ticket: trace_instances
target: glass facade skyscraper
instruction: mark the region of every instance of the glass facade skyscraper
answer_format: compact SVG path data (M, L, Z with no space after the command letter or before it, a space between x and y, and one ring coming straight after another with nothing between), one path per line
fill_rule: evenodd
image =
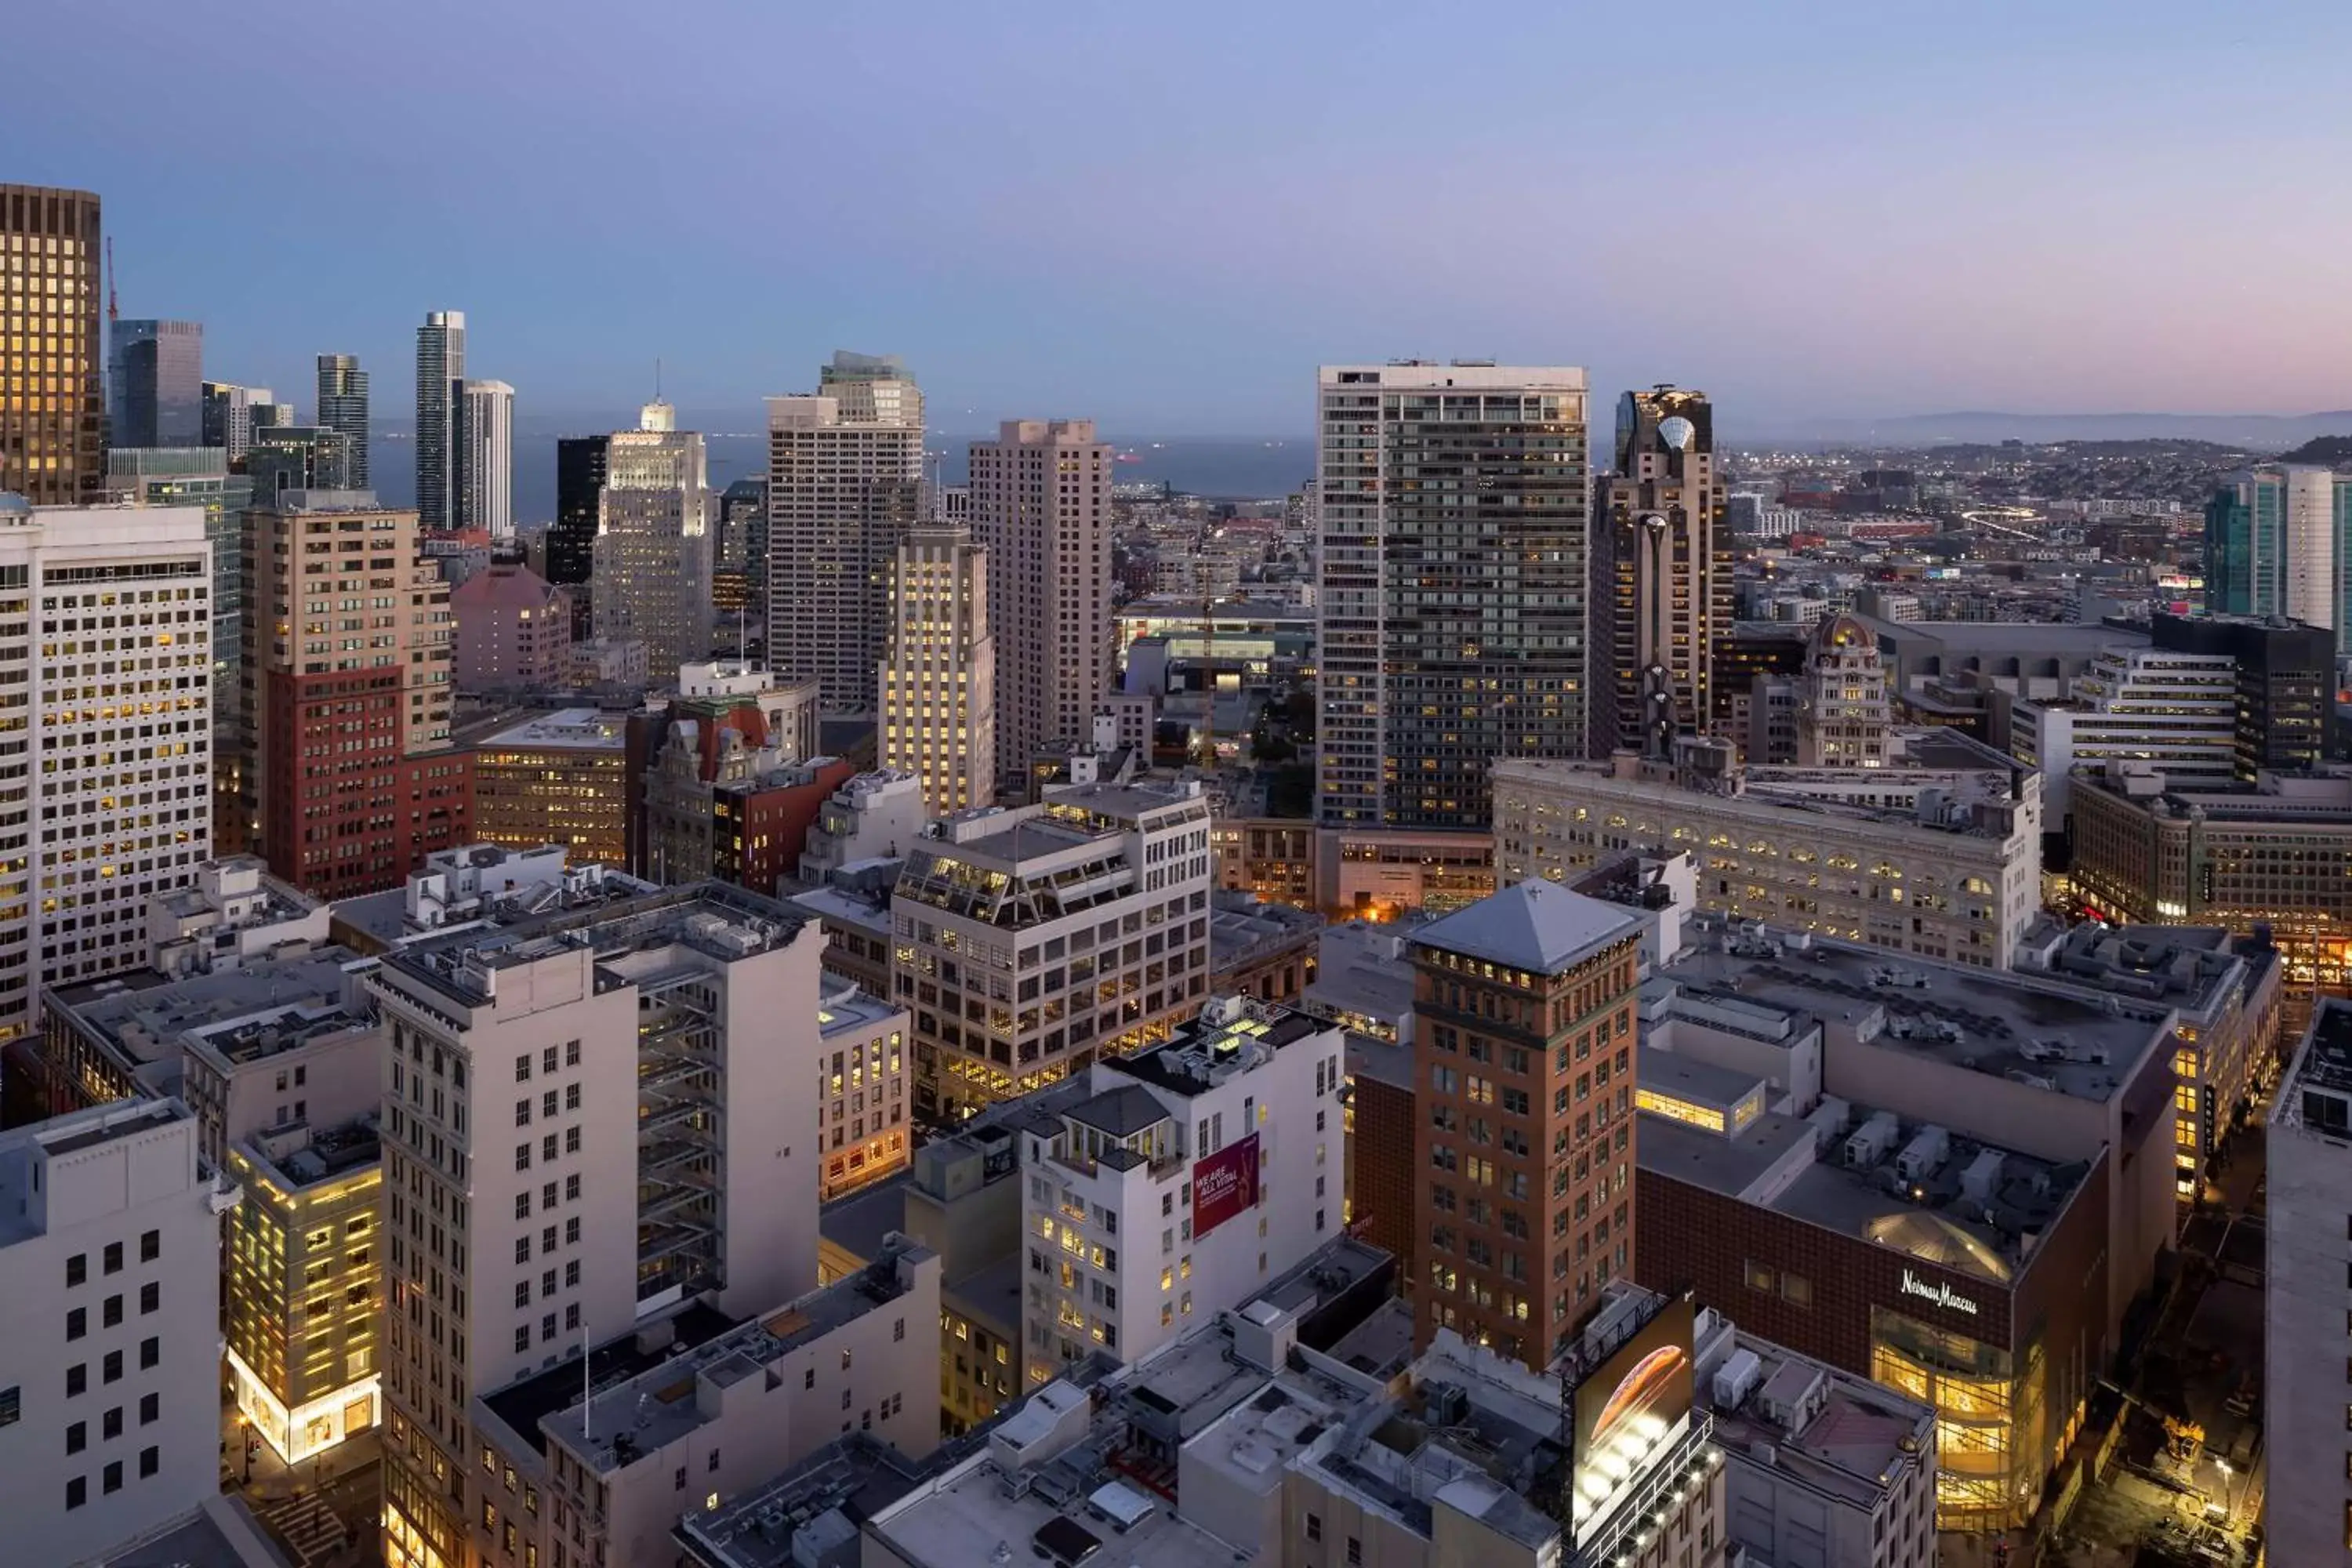
M2210 614L2225 616L2280 616L2332 632L2339 652L2346 651L2347 632L2352 632L2352 478L2317 465L2268 465L2234 475L2217 490L2205 510L2205 602Z
M370 489L369 451L370 408L368 374L361 368L355 356L345 354L320 354L316 361L317 391L316 425L342 433L347 440L351 489Z
M200 322L124 319L110 322L109 368L110 446L138 448L192 447L204 444L203 329Z
M416 407L415 438L415 499L420 526L429 531L457 527L461 508L457 430L459 420L457 384L465 377L466 321L462 311L431 311L417 333L415 369Z

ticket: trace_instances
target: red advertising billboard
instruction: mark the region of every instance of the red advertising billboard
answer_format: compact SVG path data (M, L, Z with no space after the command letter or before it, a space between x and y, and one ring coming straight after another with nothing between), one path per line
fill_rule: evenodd
M1194 1164L1192 1178L1192 1237L1197 1242L1229 1219L1255 1207L1259 1197L1260 1137L1254 1132Z

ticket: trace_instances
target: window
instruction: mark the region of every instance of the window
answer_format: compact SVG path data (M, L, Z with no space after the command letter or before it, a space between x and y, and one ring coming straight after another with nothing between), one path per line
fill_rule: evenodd
M160 1337L151 1336L142 1340L140 1347L140 1365L142 1369L152 1369L160 1363Z
M140 1311L142 1315L152 1314L160 1310L160 1282L150 1281L142 1284L140 1297Z
M78 1396L87 1391L87 1363L76 1363L67 1369L67 1397ZM2347 1427L2352 1427L2352 1419L2347 1419Z
M1362 1561L1360 1539L1350 1535L1346 1541L1345 1562L1349 1564L1360 1564Z
M515 1063L515 1081L520 1082L528 1081L531 1076L530 1058L528 1053L518 1055Z
M155 1262L160 1257L160 1231L152 1229L142 1233L141 1240L141 1262Z
M66 1489L66 1506L68 1510L79 1509L87 1503L87 1478L74 1477L68 1480Z
M517 1100L515 1107L515 1125L519 1127L529 1126L531 1121L530 1101L527 1096Z
M564 1049L564 1065L568 1067L578 1067L581 1061L582 1043L576 1039L566 1043Z
M85 1422L74 1422L67 1429L66 1450L68 1455L83 1452L87 1446L87 1430Z
M159 1394L152 1392L142 1395L141 1399L139 1421L142 1426L152 1424L159 1418Z
M87 1279L87 1254L78 1253L67 1258L67 1283L68 1288L79 1286L85 1283Z
M581 1239L581 1221L576 1215L565 1221L564 1238L566 1245L577 1245Z
M581 1176L576 1173L565 1177L565 1201L577 1201L581 1194Z
M1810 1279L1784 1271L1780 1277L1780 1285L1781 1297L1794 1305L1809 1308L1812 1303L1812 1293Z
M564 1109L568 1111L578 1111L581 1107L581 1086L576 1082L567 1086L565 1089Z
M567 1153L576 1153L580 1152L582 1142L582 1130L577 1124L567 1128L564 1134L564 1149Z
M515 1202L515 1217L519 1220L528 1218L531 1211L531 1200L528 1191L518 1193Z
M530 1280L526 1279L517 1282L514 1289L515 1305L519 1308L527 1307L531 1300Z
M531 1255L531 1244L528 1236L519 1236L515 1241L515 1261L519 1264L528 1262Z
M139 1475L142 1478L152 1477L159 1473L160 1453L157 1447L151 1446L142 1449L139 1458Z
M67 1337L69 1342L84 1338L87 1333L87 1311L85 1308L77 1307L68 1310L67 1325Z
M105 1466L102 1475L102 1492L110 1494L119 1491L122 1485L122 1469L121 1461L110 1461Z
M545 1136L541 1142L541 1157L544 1162L552 1163L557 1157L557 1136L551 1133Z
M514 1348L517 1352L527 1352L530 1348L531 1343L530 1328L527 1324L516 1329L514 1338Z
M1308 1542L1319 1542L1322 1538L1322 1529L1319 1515L1308 1511L1305 1516L1305 1536Z
M123 1414L122 1407L111 1407L104 1412L102 1419L102 1437L110 1440L121 1436L123 1426Z
M112 1327L120 1325L123 1319L123 1298L119 1294L107 1297L103 1303L102 1321L105 1327Z
M804 1370L804 1390L813 1390L814 1384L814 1372L813 1367Z
M528 1142L518 1144L515 1152L515 1168L518 1172L530 1169L530 1148Z
M707 1470L714 1473L719 1469L720 1462L720 1450L715 1447L708 1456L707 1466Z
M573 1288L578 1286L580 1282L581 1266L579 1260L575 1259L565 1263L564 1282L567 1288Z
M103 1252L103 1273L110 1275L122 1271L123 1264L123 1246L119 1241L106 1244Z

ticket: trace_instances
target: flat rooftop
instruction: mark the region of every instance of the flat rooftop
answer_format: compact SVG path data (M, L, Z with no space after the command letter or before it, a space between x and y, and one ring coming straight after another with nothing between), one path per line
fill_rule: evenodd
M984 1461L956 1472L893 1510L873 1527L876 1534L912 1568L962 1568L994 1561L1001 1546L1007 1563L1024 1563L1034 1557L1066 1561L1099 1552L1104 1564L1125 1564L1129 1568L1194 1568L1234 1561L1234 1547L1173 1514L1163 1500L1144 1521L1121 1535L1085 1512L1083 1499L1060 1508L1035 1492L1012 1499L995 1466Z
M1402 946L1418 926L1352 921L1326 928L1318 938L1318 975L1306 989L1304 1000L1310 1008L1335 1016L1345 1015L1389 1022L1405 1017L1412 1010L1414 974L1402 955Z
M1928 1170L1905 1177L1896 1163L1927 1125L1864 1106L1851 1106L1842 1121L1815 1113L1826 1125L1768 1111L1736 1135L1727 1136L1644 1111L1636 1149L1640 1170L1741 1200L1761 1175L1794 1157L1802 1169L1759 1206L2007 1286L2022 1270L2037 1240L2082 1185L2091 1168L2087 1162L2056 1165L1985 1141L1946 1131L1946 1154ZM1866 1163L1848 1164L1854 1141L1875 1117L1885 1117L1891 1129ZM1801 1144L1811 1148L1810 1156L1791 1155Z
M697 1395L698 1381L707 1377L724 1387L757 1375L780 1357L908 1296L898 1273L901 1259L930 1255L910 1241L897 1249L887 1249L865 1268L764 1316L741 1323L630 1377L596 1389L589 1404L572 1404L541 1415L538 1426L604 1471L617 1470L710 1421Z
M1213 996L1192 1020L1181 1026L1167 1042L1131 1056L1109 1059L1103 1065L1169 1092L1187 1097L1203 1092L1233 1076L1270 1059L1273 1052L1334 1031L1331 1024L1287 1006ZM1236 1015L1222 1022L1213 1019L1210 1010L1221 1002L1240 1004Z
M597 1397L668 1363L676 1347L698 1347L739 1326L739 1321L697 1300L674 1314L640 1325L637 1331L591 1350L586 1379ZM482 1396L478 1403L536 1451L546 1452L541 1419L578 1407L583 1382L582 1369L569 1365L568 1361ZM672 1336L667 1343L653 1342L641 1336L650 1329L667 1329Z
M231 967L174 980L149 969L48 989L49 1004L71 1015L78 1027L141 1066L175 1053L183 1037L193 1037L232 1063L291 1049L319 1037L368 1025L372 1015L345 1008L346 972L369 961L343 947L331 946L282 956L258 956Z
M620 752L625 749L627 715L588 707L576 707L532 714L517 723L513 723L479 742L480 746L496 748Z
M1245 894L1221 891L1213 895L1210 921L1211 965L1213 971L1222 971L1311 938L1324 924L1318 913L1255 900Z
M1757 1093L1760 1080L1748 1074L1708 1063L1693 1057L1642 1045L1637 1049L1637 1083L1642 1090L1663 1093L1682 1101L1729 1114L1740 1103Z
M874 936L887 938L892 933L889 908L878 901L865 899L828 885L792 895L786 902L816 917L859 929Z
M1725 924L1719 917L1695 921L1693 946L1654 975L1696 999L1717 998L1816 1017L1826 1026L1863 1026L1875 1009L1885 1025L1875 1043L1957 1068L2010 1078L2079 1098L2105 1102L2128 1083L2150 1051L2169 1042L2175 1009L2165 1002L2011 970L1991 972L1852 943Z
M31 1213L33 1185L38 1164L47 1159L77 1153L121 1139L141 1135L177 1121L194 1121L193 1113L177 1100L118 1100L0 1132L0 1248L45 1233Z
M2352 1139L2352 1002L2326 997L2318 1003L2305 1035L2291 1057L2286 1081L2277 1097L2271 1119L2277 1127L2306 1130L2340 1142Z
M721 1568L796 1568L795 1542L804 1531L822 1543L850 1542L866 1521L904 1498L939 1468L942 1454L962 1455L960 1444L920 1462L908 1460L894 1448L865 1433L852 1433L715 1511L688 1513L675 1533L698 1562Z
M245 1157L271 1174L286 1191L294 1192L340 1179L378 1163L381 1156L380 1131L373 1116L339 1127L316 1129L299 1123L269 1130L236 1145Z
M1714 1397L1718 1361L1697 1380L1697 1402L1715 1415L1715 1440L1721 1447L1853 1507L1872 1510L1888 1488L1886 1479L1901 1467L1923 1465L1936 1436L1935 1410L1884 1386L1747 1335L1735 1335L1731 1354L1745 1351L1758 1361L1752 1391L1735 1405L1719 1404ZM1793 1422L1778 1418L1780 1411L1794 1415Z
M830 1039L868 1033L905 1016L905 1011L854 988L822 996L817 1010L822 1038Z

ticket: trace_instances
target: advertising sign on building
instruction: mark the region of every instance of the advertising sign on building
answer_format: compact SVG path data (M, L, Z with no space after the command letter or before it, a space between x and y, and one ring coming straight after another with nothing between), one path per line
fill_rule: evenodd
M1228 1219L1256 1206L1259 1188L1259 1135L1254 1132L1194 1164L1192 1172L1192 1238L1198 1242Z

